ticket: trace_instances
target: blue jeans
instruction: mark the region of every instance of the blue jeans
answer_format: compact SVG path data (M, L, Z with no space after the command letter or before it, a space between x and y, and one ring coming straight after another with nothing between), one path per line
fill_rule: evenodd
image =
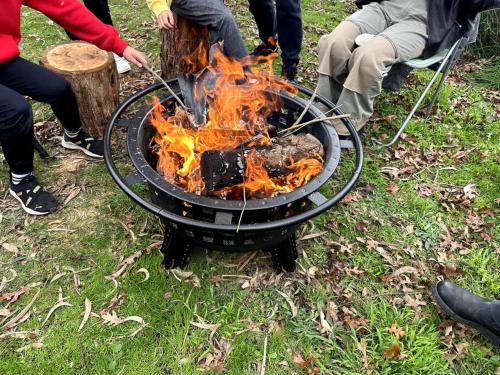
M222 0L173 0L171 7L173 12L195 23L202 25L207 26L210 31L212 43L219 41L224 41L224 51L227 56L235 58L242 58L247 56L248 52L246 48L237 25L231 12L224 4Z
M265 41L270 37L277 39L282 52L282 58L284 66L295 64L299 63L303 35L300 0L276 0L276 7L273 0L249 0L249 8L255 19L259 30L259 36L261 40Z

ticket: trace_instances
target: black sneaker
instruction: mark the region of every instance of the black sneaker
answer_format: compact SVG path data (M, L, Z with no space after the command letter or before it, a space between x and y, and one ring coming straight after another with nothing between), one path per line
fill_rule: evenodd
M261 43L260 45L255 48L251 55L257 57L263 56L262 57L268 56L273 53L277 53L279 49L277 44L277 40L273 37L269 37L266 41Z
M15 199L21 203L22 207L28 214L42 216L56 211L59 205L56 199L48 192L43 189L33 175L29 175L21 180L20 184L14 185L12 182L10 187L9 192Z
M72 138L68 137L65 132L62 140L62 146L67 149L75 150L79 150L83 152L87 155L96 158L102 159L104 154L103 145L103 141L91 137L82 130L81 130L77 136Z
M284 63L282 67L282 76L291 82L295 82L297 73L297 63Z

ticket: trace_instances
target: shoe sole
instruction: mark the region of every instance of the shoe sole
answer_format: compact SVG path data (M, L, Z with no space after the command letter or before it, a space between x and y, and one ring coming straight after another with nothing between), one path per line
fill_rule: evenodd
M432 285L432 294L435 300L439 305L451 319L463 324L470 326L478 330L484 337L492 342L495 347L500 347L500 337L485 327L475 322L466 319L461 317L454 312L444 301L439 294L437 290L437 284Z
M9 189L9 192L11 195L13 197L20 203L22 207L25 212L31 215L39 216L43 216L47 215L51 213L50 211L44 212L42 212L36 211L27 207L24 203L17 195L12 189Z
M72 150L77 150L81 151L87 155L91 157L99 159L103 159L103 156L95 154L85 148L82 147L70 142L66 142L63 138L61 143L64 148Z

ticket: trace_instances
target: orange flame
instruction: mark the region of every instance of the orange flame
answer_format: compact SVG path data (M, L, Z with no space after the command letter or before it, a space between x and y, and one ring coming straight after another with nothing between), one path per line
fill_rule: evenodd
M207 98L208 107L207 122L195 130L191 125L187 113L178 106L174 115L164 118L165 109L160 103L158 98L154 98L154 108L150 120L156 131L154 139L156 152L158 157L157 169L168 181L193 193L202 194L204 187L200 166L201 155L207 150L233 150L259 134L260 138L253 141L252 145L269 145L271 141L266 125L266 120L271 113L280 109L281 103L278 91L282 89L296 94L296 89L284 81L274 78L272 64L275 55L259 60L260 65L247 68L252 60L238 61L227 57L219 50L215 50L214 63L206 68L215 80L210 84L203 84L202 89ZM270 178L264 166L265 160L253 149L246 157L245 179L243 184L222 189L220 197L233 196L243 189L269 197L277 194L290 192L306 183L321 171L322 163L314 158L291 163L287 168L294 172L282 178ZM188 64L197 65L207 55L201 43L199 49L185 59Z

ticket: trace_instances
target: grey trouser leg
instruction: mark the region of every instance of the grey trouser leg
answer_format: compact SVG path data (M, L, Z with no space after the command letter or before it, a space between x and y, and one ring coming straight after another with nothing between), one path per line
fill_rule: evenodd
M248 53L231 11L225 6L222 0L173 0L171 8L174 13L178 14L195 23L207 26L210 30L212 42L224 41L224 51L227 56L234 58L241 58L246 57Z
M382 87L382 80L394 63L405 61L420 56L425 45L426 37L426 19L421 14L422 7L421 0L417 0L415 9L404 8L405 14L397 15L398 9L385 9L380 3L371 3L342 22L331 34L322 37L318 45L319 59L318 73L328 76L335 83L329 83L331 95L337 95L335 82L342 84L343 88L338 98L337 103L345 113L349 113L357 128L362 127L373 113L373 103L376 96L380 94ZM375 34L377 36L356 49L354 40L361 33ZM413 11L419 14L414 18L409 17ZM322 82L321 89L328 87L321 77Z

